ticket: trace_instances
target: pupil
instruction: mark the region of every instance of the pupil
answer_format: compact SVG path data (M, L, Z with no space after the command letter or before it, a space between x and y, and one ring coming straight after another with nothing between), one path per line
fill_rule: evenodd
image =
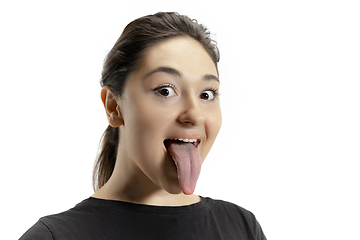
M202 93L201 97L203 98L201 99L208 99L209 97L210 96L206 93Z
M167 89L162 89L160 92L160 94L164 96L168 96L169 94L169 90Z

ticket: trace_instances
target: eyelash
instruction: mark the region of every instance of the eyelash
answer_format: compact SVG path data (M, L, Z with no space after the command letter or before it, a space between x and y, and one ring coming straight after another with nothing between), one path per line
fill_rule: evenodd
M161 95L158 91L159 90L166 87L169 87L173 89L176 94L177 90L176 92L176 86L172 84L168 83L170 84L163 84L155 88L151 89L153 91L158 95L161 97L166 98L168 97L166 96ZM208 101L213 101L219 97L220 93L219 94L219 89L215 88L209 88L202 91L201 94L205 92L206 91L211 91L215 97L212 99Z
M159 86L150 90L154 91L157 95L161 96L159 97L167 98L167 96L165 96L161 95L158 91L159 90L166 87L169 87L173 89L176 94L177 90L176 92L176 86L172 84L163 84Z
M212 91L213 95L214 93L214 98L211 100L209 101L214 101L214 100L219 98L220 92L219 94L219 89L214 88L210 88L205 90L202 92L207 91Z

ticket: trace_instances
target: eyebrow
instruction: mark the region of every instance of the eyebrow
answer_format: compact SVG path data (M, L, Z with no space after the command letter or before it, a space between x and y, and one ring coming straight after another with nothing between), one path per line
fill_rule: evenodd
M153 74L161 72L169 74L174 76L181 77L182 75L183 74L179 71L173 68L169 67L165 67L161 66L163 67L159 67L153 70L147 74L146 73L145 79ZM204 80L214 80L220 82L218 78L216 76L209 74L205 74L203 77Z
M204 75L203 79L208 80L214 80L220 82L220 79L219 81L218 77L215 76L210 74L205 74L207 75Z
M162 72L172 75L179 77L183 76L182 75L181 72L173 68L169 67L159 67L157 68L146 75L145 78L146 78L153 74L157 73Z

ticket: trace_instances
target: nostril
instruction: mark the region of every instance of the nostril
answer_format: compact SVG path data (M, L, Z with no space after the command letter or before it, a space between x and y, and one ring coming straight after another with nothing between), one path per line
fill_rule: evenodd
M177 119L179 123L191 125L200 125L204 122L205 118L201 112L200 110L192 110L185 112L178 117L180 118Z

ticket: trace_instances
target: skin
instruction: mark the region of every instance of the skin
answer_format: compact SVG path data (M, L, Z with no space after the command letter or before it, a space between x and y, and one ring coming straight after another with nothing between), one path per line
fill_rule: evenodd
M128 77L123 94L119 97L114 95L109 87L105 86L100 93L110 125L120 129L120 139L115 169L109 181L92 196L97 198L117 200L150 205L173 206L189 205L199 201L201 197L194 195L185 195L182 191L178 181L177 171L174 162L169 156L164 145L164 140L172 138L195 138L201 141L197 148L203 162L211 148L220 129L221 121L220 101L212 92L220 87L216 67L205 49L195 40L189 37L177 37L160 42L147 51L140 67Z

